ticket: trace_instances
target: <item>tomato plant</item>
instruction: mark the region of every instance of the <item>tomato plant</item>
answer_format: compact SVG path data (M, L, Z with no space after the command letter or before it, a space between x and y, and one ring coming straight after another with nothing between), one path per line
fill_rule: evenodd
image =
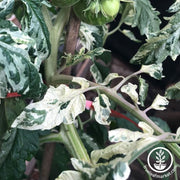
M162 19L159 12L154 8L149 0L76 0L66 1L54 0L50 1L44 0L0 0L0 7L0 180L17 180L29 178L34 168L38 168L40 179L73 180L104 179L124 180L130 178L134 170L132 165L137 161L150 180L154 168L164 177L172 175L176 180L180 178L178 173L180 154L180 126L174 133L163 119L149 116L149 111L165 111L170 101L180 101L180 82L175 83L164 91L150 99L147 104L150 88L150 84L147 77L159 81L164 77L163 72L164 64L169 56L174 62L180 54L180 0L175 1L168 9L169 17ZM135 27L146 43L141 44L138 50L130 60L131 64L137 65L140 69L127 76L114 72L110 73L109 66L113 52L104 48L107 38L111 38L114 33L118 34L122 33L133 41L138 41L132 31ZM151 162L148 158L156 147L163 148L155 154L157 161L153 160L155 165L151 172L147 167ZM171 156L171 174L160 170L168 164L162 164ZM149 152L146 162L142 162L141 155ZM114 28L110 28L117 15L119 15L116 20L117 26ZM166 149L166 153L163 157L164 149ZM162 20L165 24L160 26ZM163 166L158 166L159 161ZM137 80L131 82L132 78ZM171 153L167 157L167 152Z

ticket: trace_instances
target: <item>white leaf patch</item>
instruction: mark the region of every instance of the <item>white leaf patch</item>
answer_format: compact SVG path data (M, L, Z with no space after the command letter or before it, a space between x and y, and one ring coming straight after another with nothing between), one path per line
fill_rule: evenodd
M163 68L162 67L162 63L157 64L145 65L142 65L141 69L140 70L140 71L148 74L152 77L159 80L164 77L162 74Z
M100 124L105 125L109 125L110 123L106 120L108 119L111 112L110 107L110 103L108 97L104 94L102 94L98 97L96 97L93 103L94 108L96 113L95 116L96 121Z
M128 84L121 87L121 92L123 92L129 95L132 100L137 104L140 104L138 97L138 93L136 91L137 87L138 86L131 83L128 83Z
M151 106L152 109L159 110L164 110L167 108L165 106L169 104L169 101L166 99L167 98L158 94L154 100Z
M74 122L77 115L81 114L85 109L85 104L86 100L84 95L81 93L81 89L71 89L65 85L61 85L56 88L51 86L48 90L44 97L41 101L33 103L28 105L25 109L16 119L12 125L13 128L17 127L22 129L35 130L40 129L42 130L51 129L61 124L62 123L70 124Z

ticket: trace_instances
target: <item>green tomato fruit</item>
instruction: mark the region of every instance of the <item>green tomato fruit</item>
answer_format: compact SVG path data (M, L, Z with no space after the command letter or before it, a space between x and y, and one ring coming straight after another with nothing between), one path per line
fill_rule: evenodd
M80 0L52 0L52 4L59 7L68 7L72 6L78 2Z
M88 5L88 0L80 0L78 3L73 6L73 9L77 17L84 22L88 24L95 25L102 25L110 22L114 20L114 19L118 13L119 12L120 4L119 0L107 0L91 1ZM107 9L111 9L111 11L110 12L106 12L110 10Z
M104 11L105 15L113 17L115 17L119 11L120 5L120 1L118 0L102 0L101 3L102 10Z

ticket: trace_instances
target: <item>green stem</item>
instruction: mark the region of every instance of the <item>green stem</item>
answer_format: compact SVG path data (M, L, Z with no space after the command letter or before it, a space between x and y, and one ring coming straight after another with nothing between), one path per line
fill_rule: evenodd
M144 164L139 158L137 159L141 166L144 167ZM152 180L151 176L149 175L150 174L145 171L148 177L148 180Z
M108 37L109 36L111 35L120 29L121 26L124 22L125 17L126 17L129 12L129 5L127 4L121 17L121 19L119 23L116 28L115 28L111 31L106 34L103 41L103 44L105 44L106 40Z
M54 133L50 134L46 136L41 137L40 140L40 144L48 143L53 142L55 142L62 143L63 141L60 133Z
M74 152L73 151L73 156L76 158L90 163L90 159L86 149L83 144L78 134L76 129L73 124L63 124L61 125L62 127L61 131L63 131L67 137L69 141L69 143L65 145L71 147L72 147L72 148Z
M70 12L70 8L62 8L57 15L54 25L52 23L48 10L44 5L42 11L47 26L50 34L51 52L50 56L48 58L45 62L45 75L46 83L49 84L51 79L54 75L57 70L57 60L59 44L59 41L62 34L65 26L69 18Z

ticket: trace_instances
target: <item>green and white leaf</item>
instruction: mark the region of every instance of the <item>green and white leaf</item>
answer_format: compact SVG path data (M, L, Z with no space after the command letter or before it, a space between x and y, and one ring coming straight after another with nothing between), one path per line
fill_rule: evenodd
M43 92L45 87L43 83L42 82L41 77L37 70L37 69L31 61L31 59L28 53L28 49L31 47L34 47L34 41L24 33L22 32L16 27L9 22L4 20L0 20L0 52L1 60L0 65L1 71L5 76L6 77L3 81L6 85L7 83L9 88L8 90L9 92L13 91L30 97L35 97L33 96L39 97L42 93Z
M103 149L91 151L91 159L93 164L95 164L100 160L98 159L103 159L107 161L111 160L113 162L118 160L121 161L125 162L129 161L130 162L137 158L140 155L157 142L158 140L159 139L154 136L149 136L143 137L139 140L130 142L126 141L119 142L115 144L110 145L107 147ZM117 157L117 155L121 155L121 157L116 158ZM112 158L115 157L115 158L116 159Z
M179 40L180 34L180 21L179 23L180 15L180 11L177 12L169 18L168 17L169 22L164 28L154 35L155 36L147 40L147 43L143 44L138 51L131 60L130 62L132 63L139 64L148 64L159 63L163 62L169 55L173 60L176 60L177 56L179 56L180 52Z
M180 139L180 127L179 127L176 132L176 138L174 139Z
M136 141L141 138L145 135L147 138L149 135L150 134L146 134L146 135L143 133L136 131L132 131L127 129L121 128L120 128L113 130L109 131L109 138L110 142L116 143L119 142L125 142Z
M119 77L124 78L123 76L120 76L116 73L112 73L108 74L108 76L104 79L103 83L98 83L104 86L109 84L113 79L119 78L121 78Z
M153 135L154 131L151 127L151 125L150 127L147 123L140 121L138 124L139 127L142 128L142 129L144 133L145 134L149 134L151 137Z
M120 30L121 34L122 33L126 36L131 40L137 42L142 42L136 38L133 32L127 29Z
M165 96L169 99L173 99L180 100L180 81L178 82L174 85L170 86L166 91Z
M7 15L9 15L12 11L14 7L14 2L16 1L12 0L1 0L0 3L0 19L5 19Z
M54 180L75 180L73 179L79 180L83 180L83 179L80 172L75 171L71 170L66 170L68 171L64 171Z
M160 110L165 110L166 109L165 105L166 107L169 103L170 102L166 99L167 98L158 94L154 100L151 106L150 105L151 109Z
M136 0L132 1L134 2L130 1L124 5L122 4L123 7L121 11L120 11L123 15L123 22L128 25L132 27L138 27L140 31L141 35L146 35L148 39L149 38L153 35L152 34L160 30L159 29L159 28L161 21L158 16L159 14L159 12L154 9L156 8L153 8L149 0Z
M90 59L95 60L93 59L97 56L100 56L102 54L106 51L108 51L101 47L99 47L94 49L87 52L85 52L85 48L83 47L82 47L79 52L78 54L73 55L69 53L70 54L65 54L65 56L61 57L66 59L66 65L67 67L70 66L77 64L80 62L84 61L82 60Z
M46 25L42 14L41 7L42 6L41 1L31 0L22 0L26 7L27 14L22 18L22 23L21 21L23 31L27 33L32 38L35 40L37 49L37 54L38 58L36 61L36 65L39 69L39 67L42 61L46 59L49 55L50 54L50 50L49 33Z
M128 84L121 87L121 92L125 93L130 96L130 97L133 101L134 103L139 104L140 104L138 96L138 95L137 91L136 93L137 85L130 83L128 83Z
M102 83L103 79L101 74L98 68L95 64L91 65L90 70L90 71L96 83Z
M154 10L156 9L152 7L149 0L135 0L134 3L135 14L134 17L132 24L132 27L136 27L137 26L139 28L141 35L145 35L144 34L148 37L147 38L151 37L151 34L155 32L159 31L159 27L161 23L161 21L158 16L159 14L159 12Z
M86 100L84 95L82 93L82 89L71 89L65 85L62 84L56 88L55 88L51 86L48 90L44 97L41 101L29 104L24 110L16 119L12 125L12 127L17 127L22 129L35 130L39 129L43 130L47 129L51 129L61 124L62 123L70 124L75 122L75 120L76 116L83 112L85 109L85 104Z
M85 89L89 87L89 83L88 80L84 79L86 78L78 77L73 77L72 82L79 83L77 84L81 85L81 89Z
M139 99L142 107L143 106L144 108L144 103L146 99L149 85L148 86L148 82L147 84L146 82L143 78L139 77Z
M95 111L95 120L100 124L104 125L108 125L111 123L107 121L111 112L110 107L110 103L108 98L105 94L101 94L97 97L96 97L93 103L93 104Z
M154 78L159 80L164 77L162 73L163 70L162 63L160 63L158 64L144 65L142 65L140 70L141 72L149 74L150 76Z
M96 41L95 36L94 38L94 34L100 34L100 31L98 27L96 26L90 25L83 22L81 22L79 33L80 42L79 42L82 46L88 50L92 50L93 47Z
M80 160L73 158L71 158L72 164L74 168L80 172L81 172L81 177L83 177L83 179L103 180L104 180L108 177L109 178L117 177L121 177L120 180L122 179L123 180L130 175L130 170L128 164L123 162L117 161L112 162L108 163L94 164L89 164Z
M127 162L119 162L115 167L114 171L113 172L113 180L124 180L128 179L129 176L131 171Z
M7 90L8 89L7 86L7 80L5 74L6 73L2 70L1 69L0 67L0 99L3 98L7 97L6 96Z

